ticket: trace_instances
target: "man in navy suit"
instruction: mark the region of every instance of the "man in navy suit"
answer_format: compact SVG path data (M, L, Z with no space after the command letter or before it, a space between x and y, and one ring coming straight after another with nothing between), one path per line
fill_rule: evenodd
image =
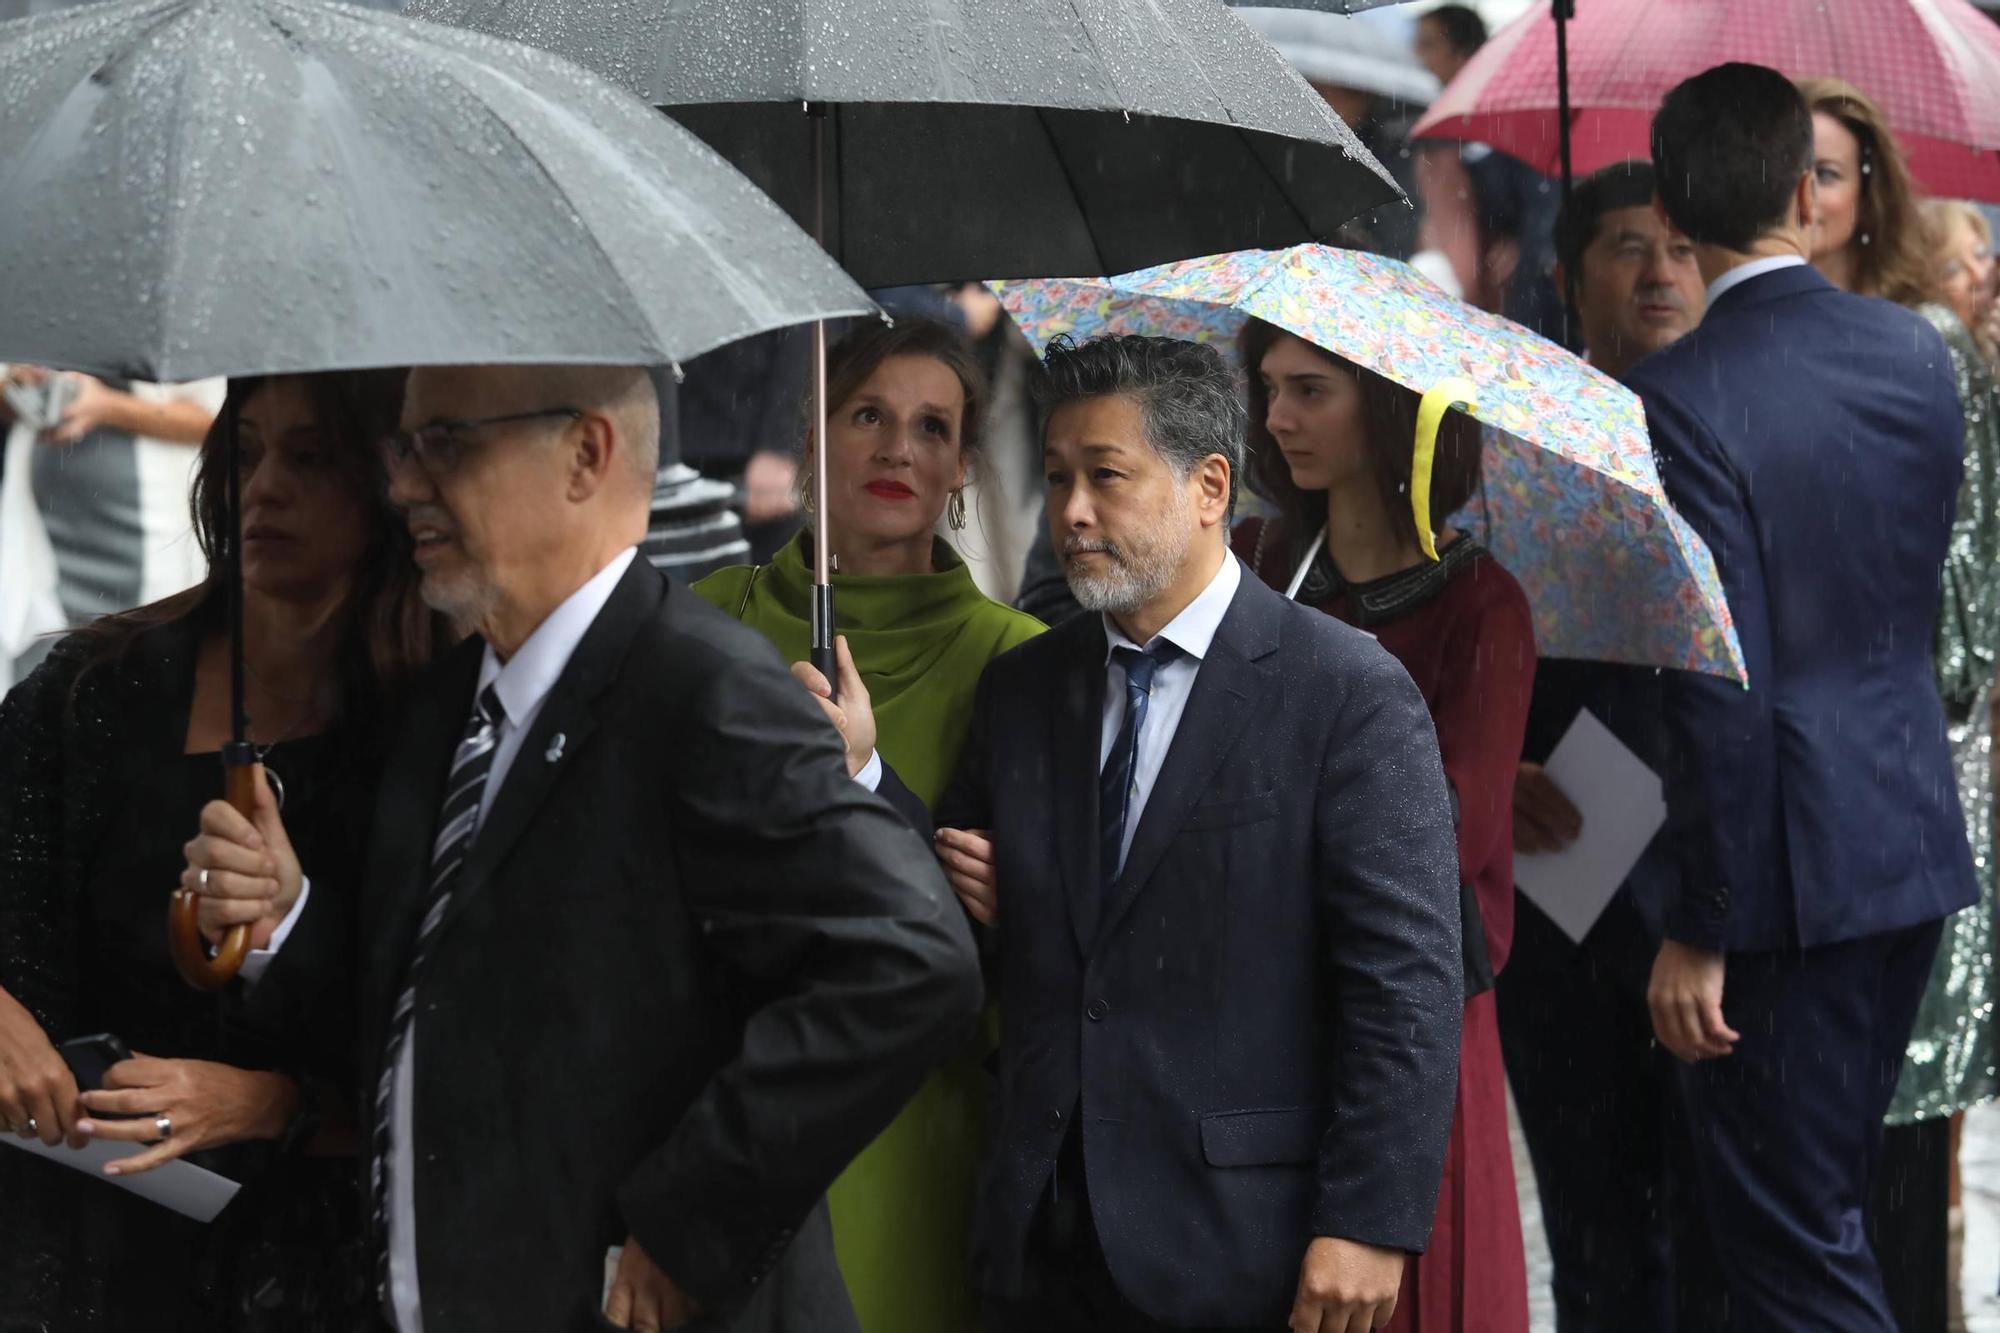
M1710 70L1670 92L1654 121L1653 151L1663 211L1696 244L1709 310L1697 331L1638 365L1627 382L1642 395L1667 494L1713 551L1744 650L1749 685L1675 672L1667 682L1669 832L1682 863L1648 993L1656 1034L1679 1058L1704 1207L1714 1231L1738 1328L1894 1330L1861 1220L1887 1109L1944 917L1977 897L1928 651L1961 469L1962 420L1942 341L1920 317L1890 303L1841 293L1805 265L1817 212L1811 115L1790 82L1772 70L1737 63Z
M1083 614L994 661L984 673L959 777L938 808L940 855L969 911L987 926L1004 1032L974 1249L992 1333L1130 1333L1161 1328L1355 1330L1388 1323L1407 1255L1428 1243L1452 1109L1463 989L1454 819L1429 714L1408 674L1366 635L1271 592L1229 554L1226 531L1246 434L1240 382L1213 348L1168 339L1114 338L1050 349L1043 392L1050 523Z

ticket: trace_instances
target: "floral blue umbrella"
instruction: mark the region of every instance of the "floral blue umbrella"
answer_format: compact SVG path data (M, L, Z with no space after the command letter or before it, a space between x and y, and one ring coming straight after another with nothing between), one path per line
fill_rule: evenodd
M1257 317L1424 396L1411 487L1420 532L1427 536L1430 447L1444 410L1458 406L1488 426L1482 492L1456 522L1474 531L1522 584L1535 611L1537 641L1543 655L1672 667L1746 679L1741 649L1710 551L1665 499L1637 396L1564 349L1507 320L1456 301L1406 264L1363 252L1309 244L1282 251L1244 251L1154 267L1111 278L998 282L991 286L1038 349L1058 335L1147 334L1232 345L1246 320Z

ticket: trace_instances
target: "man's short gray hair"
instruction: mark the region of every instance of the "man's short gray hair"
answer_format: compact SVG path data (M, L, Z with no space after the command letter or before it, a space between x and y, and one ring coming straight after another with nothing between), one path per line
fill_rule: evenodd
M1059 407L1082 400L1112 396L1128 396L1138 403L1146 439L1179 480L1185 480L1206 457L1220 454L1231 466L1231 504L1246 461L1247 409L1240 379L1222 355L1210 346L1172 338L1121 335L1096 338L1079 345L1063 335L1050 342L1044 357L1044 370L1035 387L1035 400L1045 419Z

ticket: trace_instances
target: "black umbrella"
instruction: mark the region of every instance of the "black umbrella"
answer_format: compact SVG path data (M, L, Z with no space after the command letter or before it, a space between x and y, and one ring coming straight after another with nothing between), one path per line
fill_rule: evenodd
M871 309L865 295L762 194L692 137L624 92L549 54L488 37L314 0L132 0L0 24L0 70L9 112L0 122L0 357L153 381L424 364L538 363L672 364L761 330ZM243 706L233 416L227 417L233 740L225 752L231 794L246 810L253 753ZM203 988L226 983L245 946L240 930L215 961L201 951L191 894L176 896L173 942L184 975Z
M789 0L777 5L709 0L414 0L410 13L539 44L607 74L667 111L726 156L805 224L864 286L1012 277L1105 275L1194 255L1328 239L1348 219L1402 196L1390 177L1273 48L1216 0ZM824 521L816 524L814 661L833 680L829 555ZM815 433L815 506L825 512L824 419ZM814 380L824 418L824 331L816 339Z

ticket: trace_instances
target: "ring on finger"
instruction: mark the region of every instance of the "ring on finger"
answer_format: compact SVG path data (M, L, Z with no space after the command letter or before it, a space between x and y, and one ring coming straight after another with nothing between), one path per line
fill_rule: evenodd
M210 870L206 866L198 871L196 879L197 893L205 895L209 892Z
M30 1116L20 1131L31 1137L39 1135L39 1127L37 1118Z
M158 1140L168 1139L172 1132L172 1123L170 1118L167 1114L161 1113L156 1118L155 1126Z

